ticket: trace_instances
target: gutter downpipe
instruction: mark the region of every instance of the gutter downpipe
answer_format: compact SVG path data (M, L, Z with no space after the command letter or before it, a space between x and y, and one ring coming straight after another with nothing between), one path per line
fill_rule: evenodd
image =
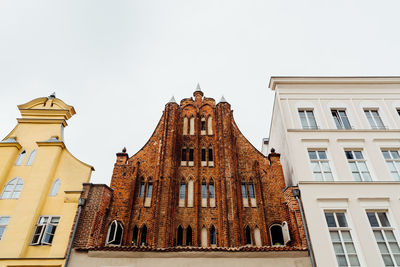
M81 214L82 210L82 208L85 204L85 199L81 198L80 197L78 204L78 212L76 221L74 227L71 239L69 244L67 253L65 262L64 267L67 267L69 262L70 256L72 249L74 238L76 234L77 229Z
M301 201L299 197L300 197L300 190L298 189L293 189L292 191L293 195L296 199L298 203L301 216L304 226L304 228L306 239L307 244L309 248L310 257L311 261L312 267L317 267L314 256L313 248L312 248L309 236L308 228L304 213Z

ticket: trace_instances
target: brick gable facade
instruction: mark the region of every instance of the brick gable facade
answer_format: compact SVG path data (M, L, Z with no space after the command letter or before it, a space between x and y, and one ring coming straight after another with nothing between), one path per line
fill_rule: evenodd
M194 247L213 247L238 248L248 245L256 247L272 247L270 227L274 225L282 226L286 224L290 235L290 241L285 240L287 250L306 248L304 230L298 206L290 188L286 188L278 153L271 153L267 158L254 148L242 134L235 123L230 104L224 101L216 104L214 99L203 97L202 91L196 91L193 98L182 99L179 106L176 102L167 102L162 116L152 136L142 149L130 158L125 150L117 155L110 187L87 184L82 195L86 200L86 206L83 210L74 242L75 248L86 249L92 247L98 249L116 246L107 243L110 224L115 220L123 228L121 241L118 245L125 247L141 247L155 249Z

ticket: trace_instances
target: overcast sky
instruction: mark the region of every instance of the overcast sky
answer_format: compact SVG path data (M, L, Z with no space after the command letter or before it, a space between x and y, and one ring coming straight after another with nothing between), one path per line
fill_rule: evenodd
M0 138L4 138L13 128L19 115L16 105L56 92L58 98L75 107L77 114L68 121L69 126L65 130L65 142L70 151L79 159L95 167L91 182L109 184L116 153L126 146L130 155L138 151L148 140L160 118L164 106L173 94L177 100L191 96L198 81L206 96L219 100L222 95L231 103L238 126L256 148L261 149L261 139L268 136L274 94L268 88L269 77L274 75L400 75L400 1L303 0L287 1L228 0L134 1L103 0L31 1L0 0Z

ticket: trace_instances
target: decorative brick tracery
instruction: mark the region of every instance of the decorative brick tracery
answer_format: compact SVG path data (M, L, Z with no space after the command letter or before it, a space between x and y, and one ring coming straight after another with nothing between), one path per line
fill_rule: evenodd
M196 91L193 98L185 98L179 104L171 102L166 105L162 116L152 136L143 148L130 158L125 151L117 154L117 159L115 164L110 187L87 185L85 191L89 204L95 211L84 210L75 241L75 247L104 247L109 224L114 220L121 222L124 228L122 246L137 246L139 242L131 243L137 228L139 237L144 224L147 228L147 236L146 245L153 248L165 248L177 246L178 226L183 228L183 246L187 239L186 230L190 226L192 233L192 246L201 247L201 229L206 226L208 233L207 243L210 247L210 226L216 227L217 247L240 247L246 245L246 225L250 228L252 241L256 239L254 231L256 227L260 230L261 246L272 246L269 228L274 224L288 223L291 241L287 243L287 247L305 248L304 230L296 201L293 197L290 189L286 190L283 174L278 153L271 153L267 159L247 141L239 130L234 120L230 104L224 101L216 104L214 99L203 97L202 91ZM206 182L208 191L211 178L214 184L215 207L211 207L209 191L207 194L207 206L202 208L201 185L203 178ZM248 207L244 207L241 189L242 181L248 184L252 181L255 197L254 204L248 196ZM194 149L193 166L181 166L183 147ZM206 147L207 159L209 146L213 149L213 166L201 166L201 149ZM179 207L179 195L181 181L186 182L184 206ZM188 182L193 179L193 207L188 206ZM150 205L146 208L146 196L150 179L153 185ZM206 120L206 133L201 135L201 120L204 116ZM188 118L188 134L184 134L184 117ZM145 191L142 197L139 193L142 179L145 184ZM190 117L194 117L194 133L190 131ZM207 121L211 115L212 132ZM96 221L96 225L90 224L91 220ZM101 199L89 196L98 195Z

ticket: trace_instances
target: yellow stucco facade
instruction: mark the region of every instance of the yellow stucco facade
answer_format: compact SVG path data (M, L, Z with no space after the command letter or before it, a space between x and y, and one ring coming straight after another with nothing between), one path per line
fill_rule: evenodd
M25 104L18 106L21 115L15 128L0 143L0 267L7 266L17 267L21 266L64 266L71 231L78 206L78 202L82 188L82 184L89 181L93 167L78 160L67 150L63 141L63 129L67 125L66 121L75 114L75 109L54 96L35 99Z

